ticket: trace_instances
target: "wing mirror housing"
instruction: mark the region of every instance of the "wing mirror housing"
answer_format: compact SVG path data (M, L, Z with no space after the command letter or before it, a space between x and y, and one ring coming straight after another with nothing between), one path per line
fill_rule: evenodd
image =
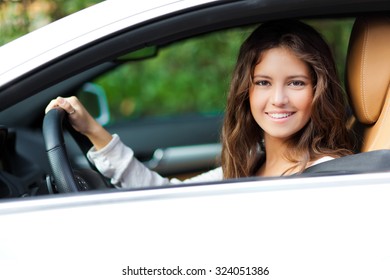
M100 86L96 84L92 83L86 83L83 87L81 92L78 96L81 101L85 106L98 123L99 123L103 126L107 125L110 121L110 112L107 100L107 96L105 90Z

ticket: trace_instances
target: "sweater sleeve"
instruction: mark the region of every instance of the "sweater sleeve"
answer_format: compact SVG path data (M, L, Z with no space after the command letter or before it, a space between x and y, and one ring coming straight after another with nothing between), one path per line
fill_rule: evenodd
M149 169L134 157L134 153L132 149L123 144L118 135L114 134L112 141L103 148L97 151L94 147L90 149L87 155L88 158L104 176L110 178L113 185L119 188L127 188L125 189L173 184L186 183L191 183L216 180L222 179L222 169L218 168L189 179L182 181L175 179L170 180L161 176L156 172Z
M168 184L169 180L160 176L159 174L149 169L135 158L133 150L123 144L118 135L114 134L112 139L108 145L98 151L93 147L87 154L88 159L90 160L103 175L111 179L112 184L119 188L137 188L147 186L155 186Z

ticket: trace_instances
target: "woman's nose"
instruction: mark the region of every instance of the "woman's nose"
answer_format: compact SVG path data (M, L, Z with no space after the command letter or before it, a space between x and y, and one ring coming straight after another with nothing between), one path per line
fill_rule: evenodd
M276 87L275 86L274 90L272 94L271 101L273 105L278 106L283 106L287 104L288 102L288 97L286 93L284 88L280 86Z

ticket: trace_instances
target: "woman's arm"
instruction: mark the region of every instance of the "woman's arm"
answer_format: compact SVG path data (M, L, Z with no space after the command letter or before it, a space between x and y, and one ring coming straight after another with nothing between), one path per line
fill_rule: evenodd
M111 140L112 138L111 134L100 125L89 113L78 99L77 97L73 96L68 98L58 97L52 100L48 105L45 110L46 113L53 108L58 107L63 108L68 114L70 123L75 130L88 137L91 142L94 146L96 150L99 150L106 146Z
M182 183L179 179L174 179L170 180L149 169L135 158L133 150L125 145L120 140L118 135L112 135L95 120L76 97L72 97L66 98L58 97L52 100L46 108L46 113L53 108L60 107L64 109L69 115L69 120L74 129L88 137L94 146L87 154L88 158L103 175L111 179L111 183L119 188L136 188L148 186L155 186L166 185L171 183L175 184ZM186 180L184 182L192 183L205 181L222 180L222 169L217 169Z

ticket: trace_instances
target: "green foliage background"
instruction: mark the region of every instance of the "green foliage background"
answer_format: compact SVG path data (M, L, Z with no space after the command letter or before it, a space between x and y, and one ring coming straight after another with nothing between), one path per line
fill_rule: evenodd
M111 109L111 116L114 120L150 116L168 116L193 113L210 114L221 113L224 109L231 75L236 59L239 47L252 28L245 28L220 32L176 43L167 47L160 49L157 56L150 59L129 63L119 68L109 75L100 78L94 81L105 89L110 100Z

